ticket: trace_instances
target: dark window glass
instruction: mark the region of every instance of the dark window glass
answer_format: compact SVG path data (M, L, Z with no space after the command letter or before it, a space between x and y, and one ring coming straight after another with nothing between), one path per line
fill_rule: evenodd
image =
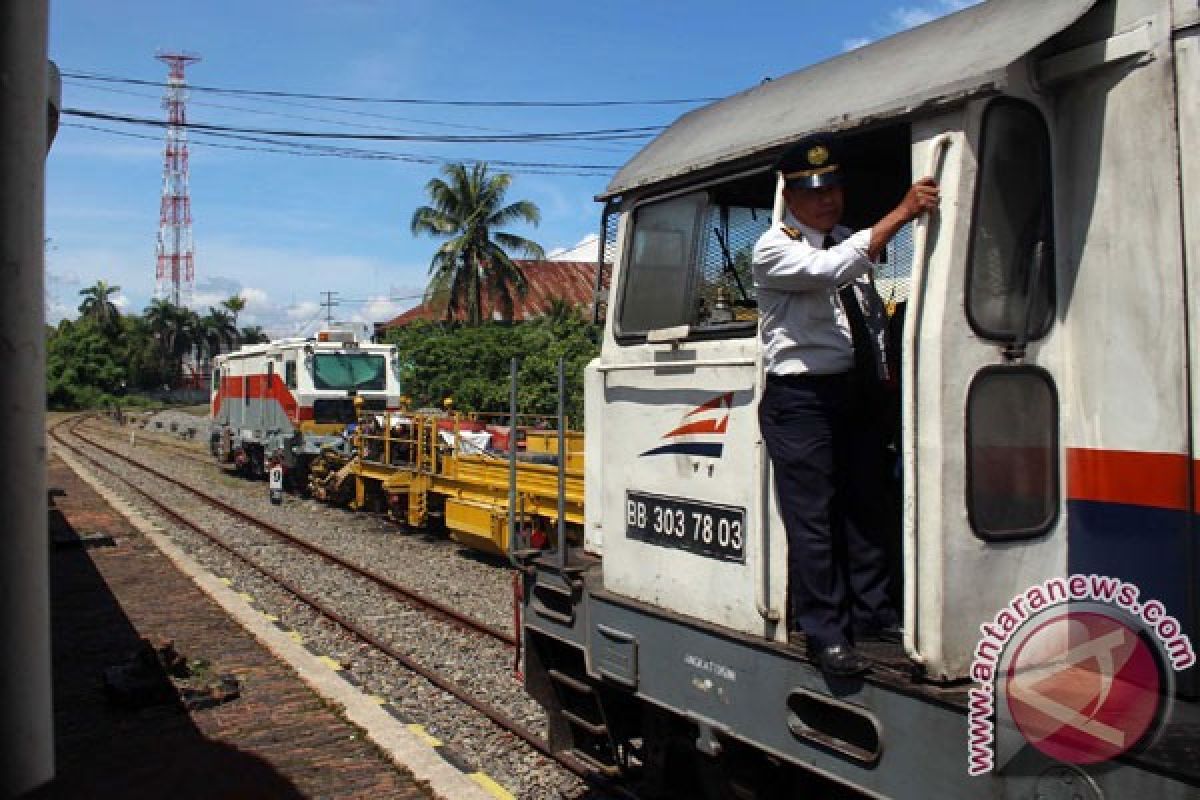
M288 389L297 389L297 369L295 361L287 361L285 364L285 383Z
M966 285L966 311L973 328L985 338L1001 341L1026 341L1044 336L1052 321L1054 305L1054 255L1049 135L1038 110L1025 103L1009 100L994 101L984 115L976 204Z
M627 267L623 282L623 296L619 324L621 333L638 333L688 324L691 320L689 286L696 240L696 233L706 201L705 193L699 192L640 207L635 211L632 241L627 253Z
M269 361L267 365L266 387L269 391L273 386L274 370L274 362Z
M220 390L220 369L214 369L211 374L212 386L212 391L216 392Z
M385 390L385 381L386 359L381 355L334 353L319 353L314 356L313 372L315 389L349 390Z
M1029 367L990 367L981 371L973 381L968 394L966 429L968 512L974 532L984 538L1017 538L1042 534L1050 529L1056 519L1059 504L1057 395L1049 375L1040 369Z

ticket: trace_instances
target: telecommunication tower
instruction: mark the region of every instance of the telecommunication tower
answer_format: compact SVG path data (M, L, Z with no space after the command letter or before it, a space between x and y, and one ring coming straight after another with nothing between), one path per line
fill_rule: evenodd
M160 53L155 57L168 65L168 77L162 105L167 110L167 121L159 230L157 239L156 296L177 305L185 305L191 301L194 288L194 254L189 187L189 161L186 122L186 93L185 67L200 60L197 54L180 52L176 53Z

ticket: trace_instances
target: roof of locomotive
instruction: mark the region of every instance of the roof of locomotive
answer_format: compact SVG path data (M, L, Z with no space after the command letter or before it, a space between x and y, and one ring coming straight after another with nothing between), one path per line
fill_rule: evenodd
M292 337L259 344L245 345L235 351L218 355L213 359L214 363L221 363L229 360L280 353L289 350L312 348L313 352L358 352L382 355L386 355L395 349L393 345L362 342L320 341L314 337L304 338Z
M990 0L787 75L684 114L631 159L615 176L598 199L605 200L638 188L668 182L715 167L740 163L748 167L770 163L785 147L814 132L842 130L868 121L898 117L923 107L1003 87L1010 66L1082 17L1097 0ZM802 35L792 38L787 44L803 46Z

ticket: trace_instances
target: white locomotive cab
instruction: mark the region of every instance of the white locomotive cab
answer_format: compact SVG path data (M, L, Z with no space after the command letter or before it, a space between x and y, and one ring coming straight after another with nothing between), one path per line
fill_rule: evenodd
M1082 569L1107 574L1127 569L1149 586L1164 584L1136 563L1127 540L1107 540L1102 548L1068 529L1068 504L1092 453L1188 453L1183 267L1180 252L1180 179L1173 116L1153 111L1172 104L1171 26L1160 3L1119 3L1118 35L1103 48L1086 45L1096 35L1085 25L1047 58L1028 57L1007 68L1003 91L900 115L894 122L840 130L850 167L846 224L866 228L897 202L911 181L933 173L943 198L937 215L919 222L876 276L883 299L903 309L901 487L880 487L881 504L896 491L892 552L908 655L936 680L966 676L981 624L1027 587ZM743 159L725 173L622 197L617 257L601 356L588 370L588 548L604 554L603 587L617 595L743 633L786 639L787 542L755 414L763 379L748 266L755 238L780 214L776 176L768 169L777 147L749 166ZM1130 205L1128 190L1151 175L1156 193Z

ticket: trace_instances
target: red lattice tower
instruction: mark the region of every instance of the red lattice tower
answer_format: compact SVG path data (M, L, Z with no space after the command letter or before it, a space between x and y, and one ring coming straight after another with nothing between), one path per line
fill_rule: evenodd
M162 106L167 110L167 121L159 231L157 242L156 295L178 305L184 305L191 301L194 286L194 249L192 237L192 221L189 190L189 161L186 124L186 84L184 75L186 66L201 60L197 54L181 53L159 53L156 58L168 65L169 73Z

